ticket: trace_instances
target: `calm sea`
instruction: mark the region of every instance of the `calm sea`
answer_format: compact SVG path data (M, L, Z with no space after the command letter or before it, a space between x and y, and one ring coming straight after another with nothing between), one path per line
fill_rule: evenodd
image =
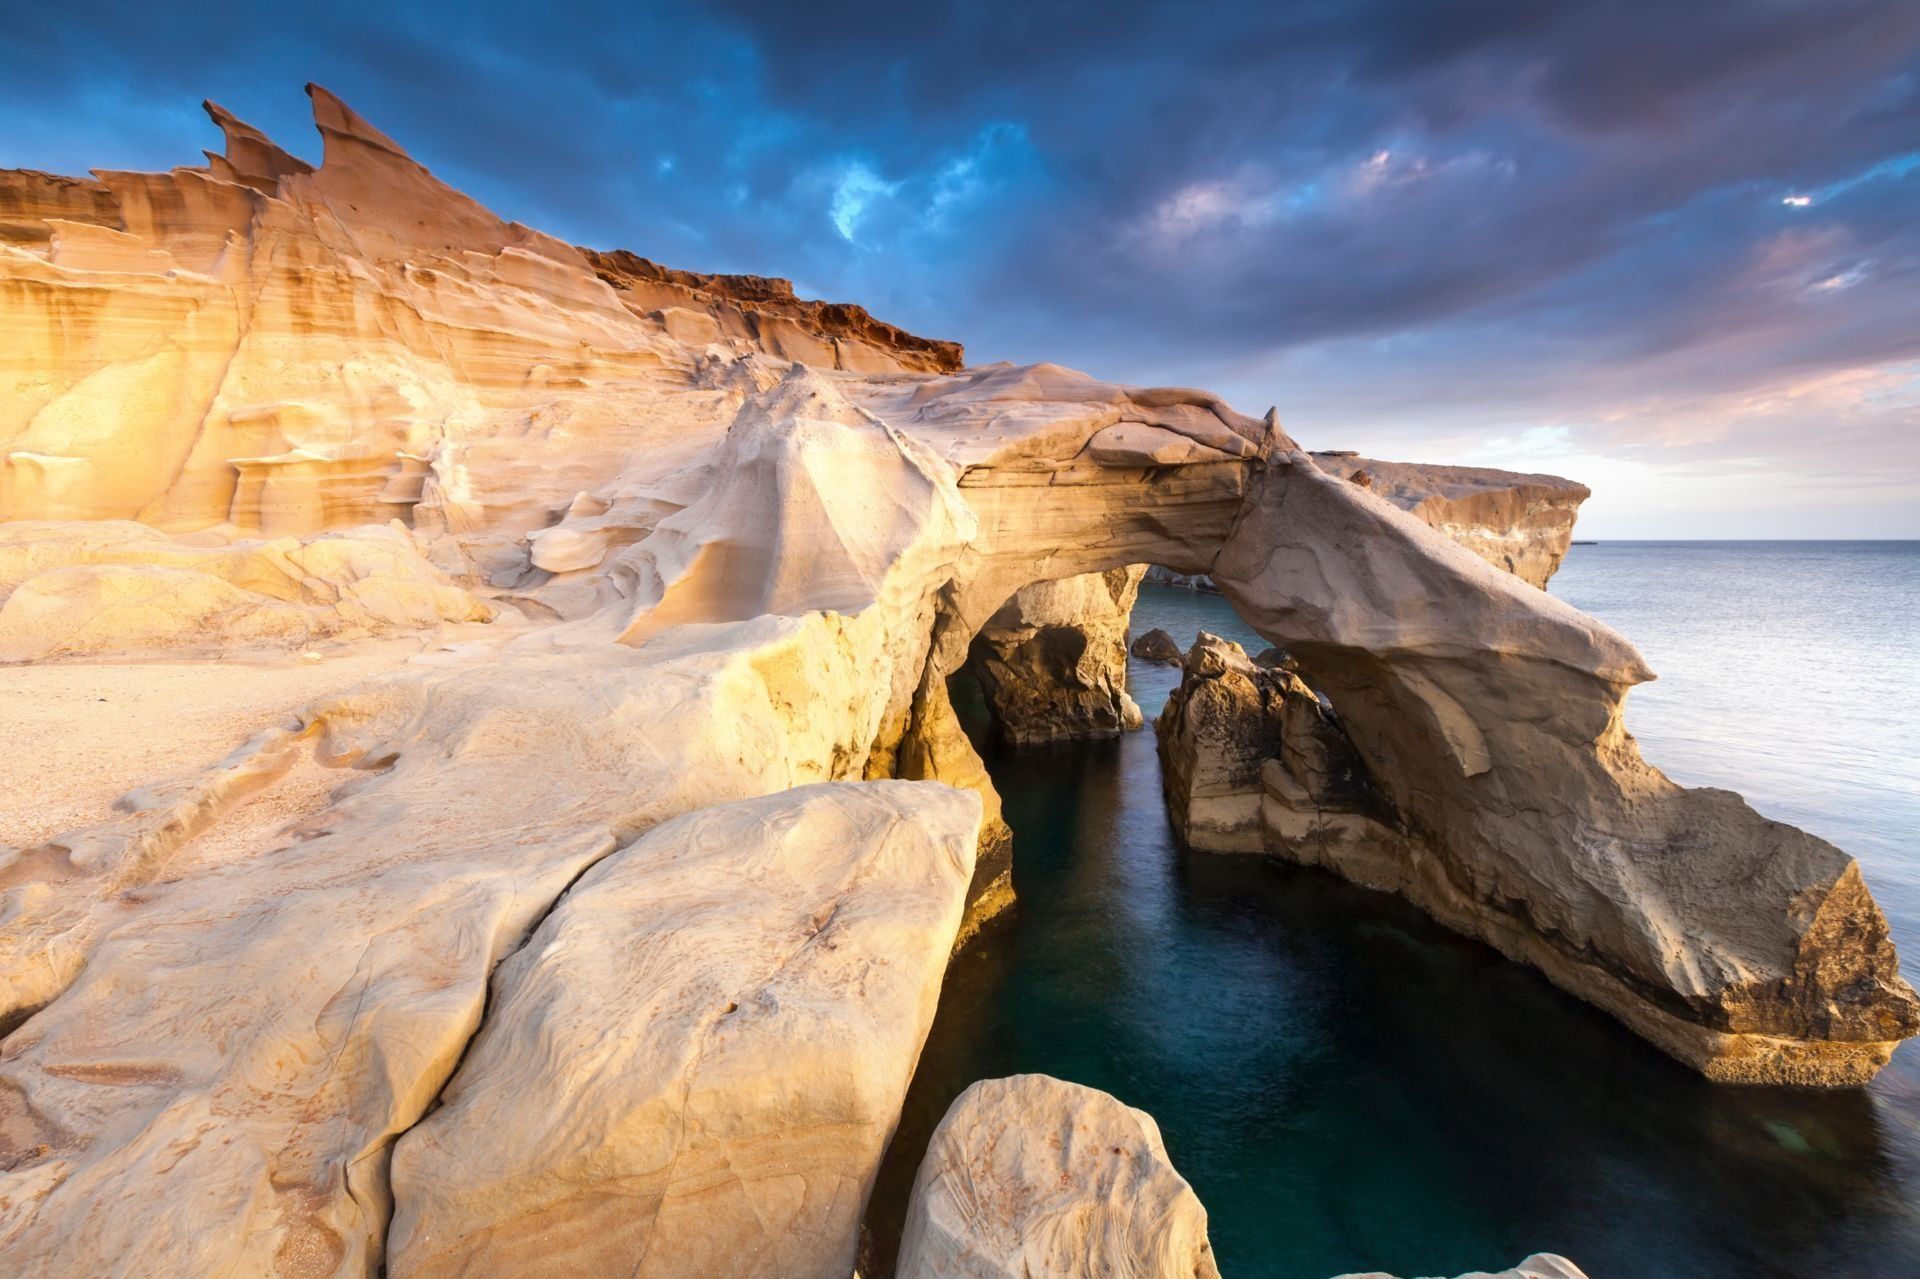
M1267 859L1181 853L1167 828L1151 731L1099 746L1012 753L981 740L1015 832L1016 916L957 961L875 1199L875 1261L885 1269L914 1165L950 1099L975 1078L1038 1070L1104 1088L1157 1117L1173 1159L1206 1204L1223 1274L1308 1279L1376 1268L1411 1276L1500 1268L1537 1249L1564 1252L1598 1279L1920 1276L1920 1047L1907 1046L1870 1089L1824 1092L1711 1086L1529 972L1439 928L1399 901ZM1860 857L1916 978L1920 966L1920 543L1608 543L1574 548L1552 590L1633 638L1663 678L1631 695L1628 720L1648 757L1680 782L1740 789L1761 812L1808 828ZM1159 625L1184 640L1202 626L1259 645L1220 598L1149 587L1135 612L1135 632ZM1133 692L1150 716L1164 703L1171 672L1135 662ZM956 688L976 731L984 719Z

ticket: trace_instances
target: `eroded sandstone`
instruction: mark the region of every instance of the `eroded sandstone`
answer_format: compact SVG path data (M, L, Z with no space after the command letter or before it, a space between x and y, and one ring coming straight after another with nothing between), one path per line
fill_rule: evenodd
M1488 468L1380 461L1342 452L1316 452L1310 455L1317 468L1370 489L1488 561L1537 587L1545 587L1567 553L1579 507L1591 494L1587 486L1552 475L1517 473Z
M58 522L0 522L0 664L109 653L121 656L165 652L223 653L254 648L296 649L322 640L351 639L461 623L493 621L501 611L430 561L406 527L380 526L299 538L182 541L130 521Z
M397 1276L701 1276L710 1274L844 1277L852 1271L861 1213L933 1014L971 872L980 814L976 797L935 784L886 782L814 786L698 811L662 825L585 873L527 942L495 972L490 1014L431 1116L403 1136L395 1152L388 1273Z
M896 1272L900 1279L1068 1279L1072 1276L1114 1274L1153 1279L1206 1279L1219 1276L1207 1235L1207 1213L1188 1183L1174 1170L1154 1119L1103 1092L1041 1074L976 1082L956 1099L934 1134L913 1186Z
M9 642L33 659L291 639L275 619L336 616L348 644L365 606L432 637L413 660L305 703L79 829L0 840L0 1253L43 1274L366 1275L386 1258L394 1143L425 1120L488 1019L490 981L584 872L673 818L818 783L921 778L977 792L981 845L964 898L971 923L1009 901L1005 826L982 763L958 727L945 687L1002 607L1033 587L1152 564L1209 579L1331 705L1403 848L1359 862L1356 840L1285 836L1342 872L1402 893L1452 927L1496 944L1716 1079L1859 1083L1920 1023L1877 907L1847 855L1720 792L1681 789L1642 761L1620 718L1626 692L1651 673L1622 637L1481 559L1367 487L1322 472L1279 428L1195 389L1119 386L1050 364L928 371L911 343L881 371L844 358L858 325L808 352L720 324L751 288L667 278L688 305L638 305L571 246L499 218L446 186L341 101L312 89L324 161L312 167L216 108L227 149L203 167L69 182L27 173L0 184L0 514L47 521L9 551ZM1277 851L1292 816L1332 814L1316 730L1289 756L1286 713L1308 703L1283 684L1278 757L1233 754L1234 829ZM156 628L127 621L125 581L168 578L143 598L189 615ZM712 1239L677 1217L654 1245L699 1263ZM249 816L248 800L300 775L285 824ZM619 1020L619 990L581 986L580 1018ZM821 1016L858 1025L857 988L829 990ZM817 1044L823 1073L871 1047L858 1038Z

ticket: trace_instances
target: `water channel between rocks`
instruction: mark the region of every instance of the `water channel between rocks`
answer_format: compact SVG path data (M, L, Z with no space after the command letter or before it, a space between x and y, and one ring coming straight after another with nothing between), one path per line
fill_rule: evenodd
M955 702L988 763L1013 830L1017 910L956 959L871 1210L874 1273L888 1274L915 1165L947 1104L973 1080L1035 1070L1101 1088L1156 1116L1174 1162L1205 1203L1222 1272L1230 1278L1318 1279L1356 1269L1427 1275L1506 1266L1532 1251L1562 1251L1599 1279L1732 1276L1909 1276L1920 1273L1920 1093L1908 1050L1870 1090L1809 1091L1712 1086L1493 950L1450 934L1401 901L1263 857L1183 852L1166 823L1152 727L1114 742L1014 751L992 742L977 688L956 679ZM1134 613L1133 634L1161 626L1185 644L1201 627L1263 647L1220 597L1147 586ZM1646 557L1579 547L1554 590L1599 613L1621 575L1645 571ZM1130 690L1151 720L1178 672L1134 660ZM1889 905L1912 977L1917 956L1906 912ZM1650 740L1629 706L1651 757L1688 783L1727 780L1686 775ZM1871 883L1882 868L1841 830L1808 825L1863 857ZM1920 582L1920 555L1900 562Z

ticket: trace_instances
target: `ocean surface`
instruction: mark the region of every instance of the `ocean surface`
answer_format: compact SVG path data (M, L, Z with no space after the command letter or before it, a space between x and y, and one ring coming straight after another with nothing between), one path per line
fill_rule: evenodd
M958 680L955 695L989 763L1015 833L1016 914L956 960L873 1205L873 1270L888 1268L914 1167L945 1107L973 1079L1037 1070L1102 1088L1156 1116L1172 1158L1204 1202L1226 1279L1319 1279L1354 1270L1430 1276L1504 1267L1537 1250L1564 1252L1597 1279L1920 1277L1920 1046L1906 1045L1870 1089L1821 1091L1712 1086L1489 948L1451 935L1400 901L1265 858L1181 852L1165 822L1152 730L1113 743L1013 752L987 741L983 708ZM1914 977L1920 979L1920 543L1616 543L1574 547L1551 590L1631 637L1662 677L1630 695L1627 720L1648 758L1682 783L1739 789L1762 813L1803 826L1859 856ZM1201 627L1262 646L1219 597L1147 587L1134 614L1135 634L1158 625L1185 642ZM1163 706L1173 672L1134 662L1132 692L1150 717Z

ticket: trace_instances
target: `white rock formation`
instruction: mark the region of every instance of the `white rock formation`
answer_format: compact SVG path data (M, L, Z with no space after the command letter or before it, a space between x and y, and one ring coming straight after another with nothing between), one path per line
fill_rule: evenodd
M1104 737L1141 726L1139 710L1126 695L1126 637L1132 605L1147 565L1038 584L1018 591L977 636L970 666L982 686L1000 733L1018 745ZM1370 489L1501 568L1543 589L1567 552L1578 507L1590 494L1586 487L1554 476L1522 474L1493 469L1380 462L1345 453L1313 453L1318 468ZM1096 439L1089 452L1098 460L1113 461L1122 456ZM1181 579L1217 589L1205 574ZM1136 642L1134 656L1147 656Z
M1005 823L945 695L979 631L1026 587L1147 564L1212 576L1243 616L1324 692L1410 847L1367 872L1462 931L1487 938L1715 1078L1849 1084L1870 1077L1920 1017L1856 864L1833 846L1757 816L1730 793L1680 789L1643 762L1620 722L1624 695L1650 673L1628 643L1354 483L1324 474L1279 430L1197 390L1114 386L1050 364L950 371L958 353L743 281L665 278L504 222L445 186L335 98L312 91L325 162L312 168L216 109L228 149L203 168L75 181L12 173L0 186L0 516L89 524L8 535L5 643L33 661L165 651L202 664L207 702L227 696L222 667L196 649L331 635L346 662L383 627L421 634L419 657L259 722L214 765L204 747L81 829L0 838L0 1256L27 1273L365 1276L384 1261L391 1215L424 1221L417 1179L391 1199L394 1142L426 1119L487 1018L489 979L592 865L673 817L820 782L939 779L981 794L981 848L966 895L973 920L1006 901ZM654 1245L722 1270L678 1224ZM851 986L826 993L828 1017L859 1025ZM597 1005L610 1026L629 1011L610 988ZM456 1200L473 1165L434 1182ZM121 662L115 691L137 685L141 666Z
M0 663L111 653L119 655L189 651L213 656L256 647L301 648L324 639L349 639L455 623L492 621L499 612L426 558L405 526L378 526L305 538L186 542L128 521L70 522L0 522Z
M971 871L980 815L977 798L933 783L882 782L815 786L695 812L665 824L592 868L494 977L490 1014L433 1113L398 1142L393 1165L394 1219L387 1268L393 1276L704 1276L723 1259L726 1274L843 1277L852 1272L862 1210L933 1014Z
M1207 1214L1190 1186L1172 1166L1155 1120L1106 1093L1043 1075L1032 1074L977 1082L957 1098L935 1131L913 1186L896 1272L900 1279L1071 1279L1093 1275L1124 1275L1147 1279L1208 1279L1219 1275L1207 1236Z

